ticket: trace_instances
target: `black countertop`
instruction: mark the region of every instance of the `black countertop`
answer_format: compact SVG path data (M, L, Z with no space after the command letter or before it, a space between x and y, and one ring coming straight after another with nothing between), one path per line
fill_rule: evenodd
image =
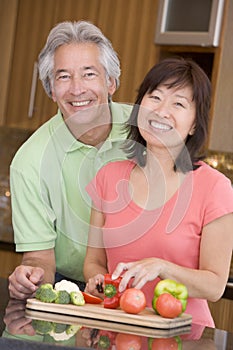
M138 331L134 326L124 334L117 330L118 325L111 322L104 326L97 320L82 318L80 325L80 317L78 322L74 322L72 329L70 324L62 325L63 319L56 325L53 320L54 316L46 312L45 322L53 321L52 327L58 326L61 330L54 333L61 332L63 327L69 328L73 333L71 337L63 341L54 339L51 335L43 335L36 333L32 326L36 324L36 319L44 319L44 317L35 317L29 318L25 312L25 303L15 300L9 298L6 279L0 278L0 350L12 350L16 349L25 350L38 350L49 349L53 350L60 349L66 350L70 349L94 349L125 350L131 349L138 350L144 350L165 349L161 344L158 348L154 342L161 338L170 339L170 341L178 341L182 343L182 347L167 347L166 349L201 350L218 350L222 349L227 350L233 349L233 334L222 330L211 328L204 328L199 325L194 325L170 330L169 332L162 330L160 335L152 336L143 336L143 331ZM110 342L111 346L103 348L97 345L101 335ZM114 345L116 342L122 345ZM131 342L131 347L127 346ZM41 315L45 314L43 311Z

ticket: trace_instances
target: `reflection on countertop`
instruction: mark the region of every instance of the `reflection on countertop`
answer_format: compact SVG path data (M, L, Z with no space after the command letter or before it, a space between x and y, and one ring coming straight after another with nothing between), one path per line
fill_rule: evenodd
M10 199L9 176L9 169L11 161L18 148L23 144L28 137L32 134L32 130L26 130L18 128L13 128L4 126L0 126L0 158L1 162L0 171L0 242L9 243L13 242L13 234L11 222L11 208Z

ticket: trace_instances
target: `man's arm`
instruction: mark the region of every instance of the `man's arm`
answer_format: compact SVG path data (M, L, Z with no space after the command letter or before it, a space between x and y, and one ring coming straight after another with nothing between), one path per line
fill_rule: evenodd
M9 277L9 289L10 297L23 300L32 297L35 292L39 286L43 283L49 283L53 284L56 270L56 266L55 259L54 249L53 249L39 251L27 252L24 253L21 265L19 265Z

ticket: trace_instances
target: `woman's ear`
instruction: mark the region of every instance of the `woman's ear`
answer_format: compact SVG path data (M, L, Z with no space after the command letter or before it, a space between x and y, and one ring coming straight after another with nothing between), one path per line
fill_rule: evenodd
M189 133L190 137L191 136L194 134L196 127L195 123L190 130Z

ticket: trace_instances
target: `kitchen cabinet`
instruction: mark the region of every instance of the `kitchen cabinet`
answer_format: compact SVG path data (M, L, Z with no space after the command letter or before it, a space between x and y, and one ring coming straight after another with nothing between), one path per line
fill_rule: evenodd
M139 85L145 74L155 62L156 45L153 43L158 0L127 0L115 0L36 0L0 0L0 7L3 1L15 7L15 17L12 9L1 16L7 17L11 16L11 37L12 49L9 51L9 38L5 38L2 45L8 53L8 57L5 62L4 71L9 71L4 98L0 96L1 107L0 114L0 124L4 125L24 128L35 129L56 112L56 106L46 95L36 75L36 67L35 63L39 52L45 43L47 35L54 24L64 20L89 20L98 26L111 41L120 58L122 71L120 88L114 95L114 101L133 103ZM8 27L1 22L0 30L9 32ZM29 108L31 113L29 118L28 114Z
M223 31L221 41L221 48L217 58L216 78L213 100L212 121L209 142L209 150L228 152L233 153L233 88L232 90L233 82L232 66L233 58L233 47L232 43L233 23L233 0L227 0L226 4Z
M55 103L47 97L36 74L36 65L37 57L44 44L50 29L57 23L64 20L88 20L99 26L104 33L111 41L120 58L122 71L120 88L114 95L114 101L133 103L140 83L147 72L161 58L177 54L192 57L204 68L212 80L213 90L213 100L211 114L211 124L208 143L208 148L215 151L233 152L233 119L232 115L233 105L232 93L233 77L232 73L233 49L231 37L233 30L233 1L225 0L222 30L219 47L210 47L159 45L155 44L155 31L159 0L87 0L0 0L0 35L2 54L1 60L3 73L0 77L1 88L0 93L0 124L32 129L36 129L56 112L57 107Z
M210 128L207 146L210 150L225 152L233 152L233 100L232 96L233 76L232 72L233 52L232 40L233 24L233 1L229 0L225 0L220 41L220 42L218 47L211 47L176 45L158 45L157 56L157 60L176 55L186 57L192 58L204 69L211 80L212 84L212 104L210 116Z
M52 104L46 99L41 85L37 80L36 64L38 53L44 44L47 35L54 22L54 0L37 0L33 1L27 0L18 0L17 5L17 11L14 42L14 49L11 60L11 69L9 79L7 100L5 114L5 124L9 126L34 129L40 125L45 108L48 112L54 108ZM34 96L31 89L34 82ZM29 110L31 106L31 113Z
M17 11L17 0L0 0L0 36L1 58L1 63L0 86L0 125L3 125L5 121L5 113L8 88L8 84L11 68L11 57L13 52L14 40L14 36L16 23Z
M53 100L49 99L44 91L41 83L38 78L37 61L38 54L44 45L48 34L51 28L57 23L64 20L74 20L86 18L95 23L98 12L99 0L88 0L89 7L85 6L87 0L64 0L9 0L17 9L17 14L11 26L14 37L12 40L14 49L12 53L7 90L5 109L2 113L3 124L12 127L19 127L33 130L37 128L51 116L55 114L57 107ZM7 45L7 37L4 44ZM5 11L9 10L5 7Z

